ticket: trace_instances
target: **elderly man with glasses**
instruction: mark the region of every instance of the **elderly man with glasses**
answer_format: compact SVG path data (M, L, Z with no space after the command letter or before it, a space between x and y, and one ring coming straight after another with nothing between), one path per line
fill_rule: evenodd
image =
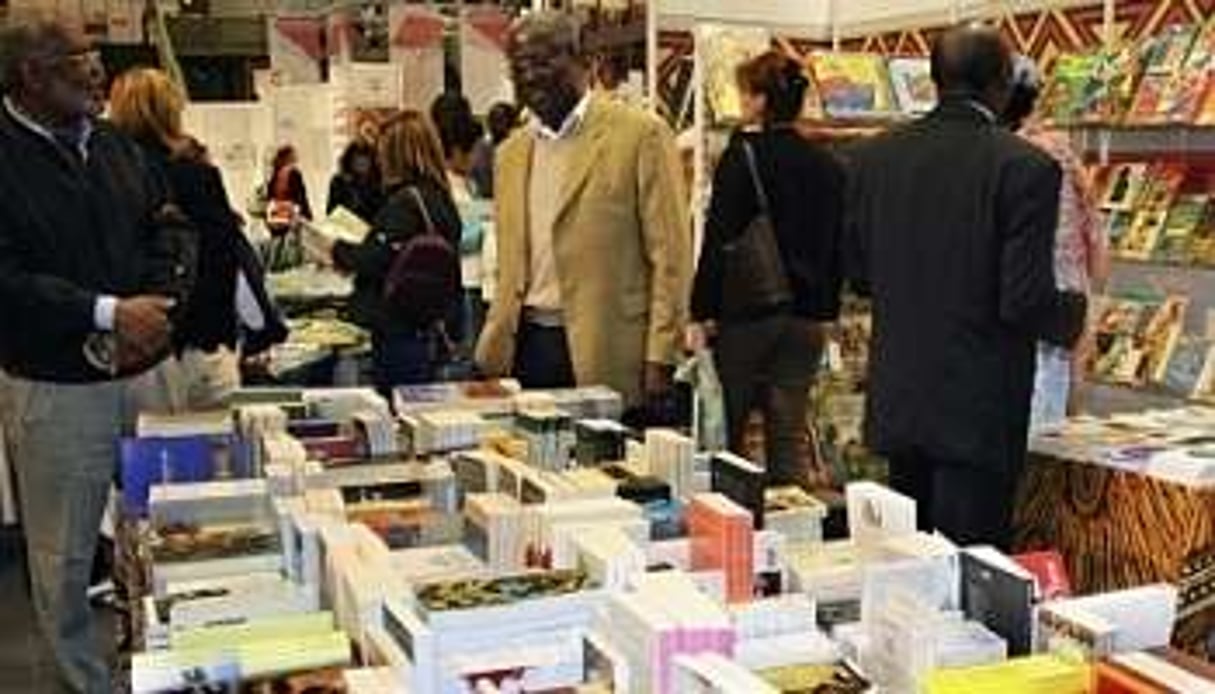
M0 33L0 75L3 91L0 119L0 229L0 313L6 324L0 331L0 406L17 481L35 612L40 631L53 653L61 686L73 692L110 692L110 670L97 650L86 592L96 540L115 467L117 442L128 419L128 378L154 365L169 348L172 307L183 300L191 272L191 230L164 202L163 187L150 175L136 146L96 119L102 108L104 73L96 54L78 32L52 22L10 26Z

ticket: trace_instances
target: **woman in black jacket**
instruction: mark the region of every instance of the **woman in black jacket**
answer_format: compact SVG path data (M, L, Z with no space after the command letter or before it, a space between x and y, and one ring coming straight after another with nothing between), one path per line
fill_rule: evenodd
M431 382L437 373L439 348L445 334L437 317L446 316L459 298L459 261L458 248L462 225L447 182L442 146L434 128L424 115L415 111L404 111L386 124L379 143L380 164L386 184L386 201L374 218L371 232L363 243L357 245L338 240L331 249L332 262L338 269L355 274L355 289L349 306L356 322L371 330L376 387L387 395L394 386ZM430 305L436 298L417 297L415 304L389 296L385 288L395 262L412 240L433 230L449 247L448 267L423 269L456 282L450 295L438 298L445 305Z
M186 97L164 72L151 69L134 69L117 78L110 94L111 121L140 144L150 165L159 172L169 188L169 198L188 216L198 235L198 264L192 294L177 316L173 337L178 357L164 367L165 403L171 409L204 409L217 406L240 384L238 350L248 356L262 351L286 338L286 327L264 289L262 269L241 228L241 220L231 208L219 170L208 161L204 146L184 133L181 120ZM243 286L255 299L248 311L238 311L238 286Z
M823 353L824 325L838 318L841 280L840 253L844 183L843 169L830 153L800 136L793 127L801 112L808 82L798 62L774 50L739 66L738 79L744 107L744 128L734 135L716 170L703 247L693 291L691 342L699 347L712 337L716 363L723 386L731 449L741 453L751 412L758 405L764 414L767 470L770 483L806 485L809 474L805 444L809 391ZM751 311L749 315L726 315L725 293L744 289L724 286L728 244L738 239L760 212L760 187L767 198L780 258L790 291L790 299ZM748 148L754 159L758 183L748 160Z
M383 204L384 190L375 145L371 142L360 139L350 143L344 151L339 161L339 170L331 180L327 202L327 213L331 213L340 206L352 212L361 219L370 222Z

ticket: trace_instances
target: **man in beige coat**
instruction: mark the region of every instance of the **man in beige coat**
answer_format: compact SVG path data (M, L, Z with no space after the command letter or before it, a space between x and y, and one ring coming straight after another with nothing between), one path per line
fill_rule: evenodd
M477 361L487 375L514 375L529 389L604 384L622 393L630 407L644 404L669 389L673 364L681 347L691 272L691 237L680 167L673 137L664 123L646 113L593 94L587 89L588 71L576 20L558 13L538 13L525 18L513 29L509 47L512 74L520 101L532 112L534 122L505 142L498 153L496 203L498 253L497 290L478 347Z

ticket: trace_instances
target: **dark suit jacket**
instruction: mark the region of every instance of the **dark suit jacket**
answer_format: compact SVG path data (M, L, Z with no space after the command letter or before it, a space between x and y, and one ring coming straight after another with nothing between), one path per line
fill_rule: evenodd
M1050 157L990 122L978 108L963 101L947 101L927 118L864 143L850 152L850 275L858 288L872 295L874 318L866 431L870 446L883 455L914 455L1014 472L1024 459L1035 363L1035 342L1040 339L1064 345L1074 344L1084 324L1085 298L1056 290L1052 261L1062 172Z

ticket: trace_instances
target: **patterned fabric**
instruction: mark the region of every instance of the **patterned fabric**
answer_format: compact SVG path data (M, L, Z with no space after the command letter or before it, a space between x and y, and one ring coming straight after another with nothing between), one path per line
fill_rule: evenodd
M1062 189L1060 193L1060 210L1056 241L1055 269L1057 285L1061 288L1088 293L1091 287L1090 266L1104 241L1098 217L1097 205L1088 176L1080 159L1071 146L1065 135L1036 123L1029 123L1021 131L1021 137L1045 151L1057 161L1063 170Z

